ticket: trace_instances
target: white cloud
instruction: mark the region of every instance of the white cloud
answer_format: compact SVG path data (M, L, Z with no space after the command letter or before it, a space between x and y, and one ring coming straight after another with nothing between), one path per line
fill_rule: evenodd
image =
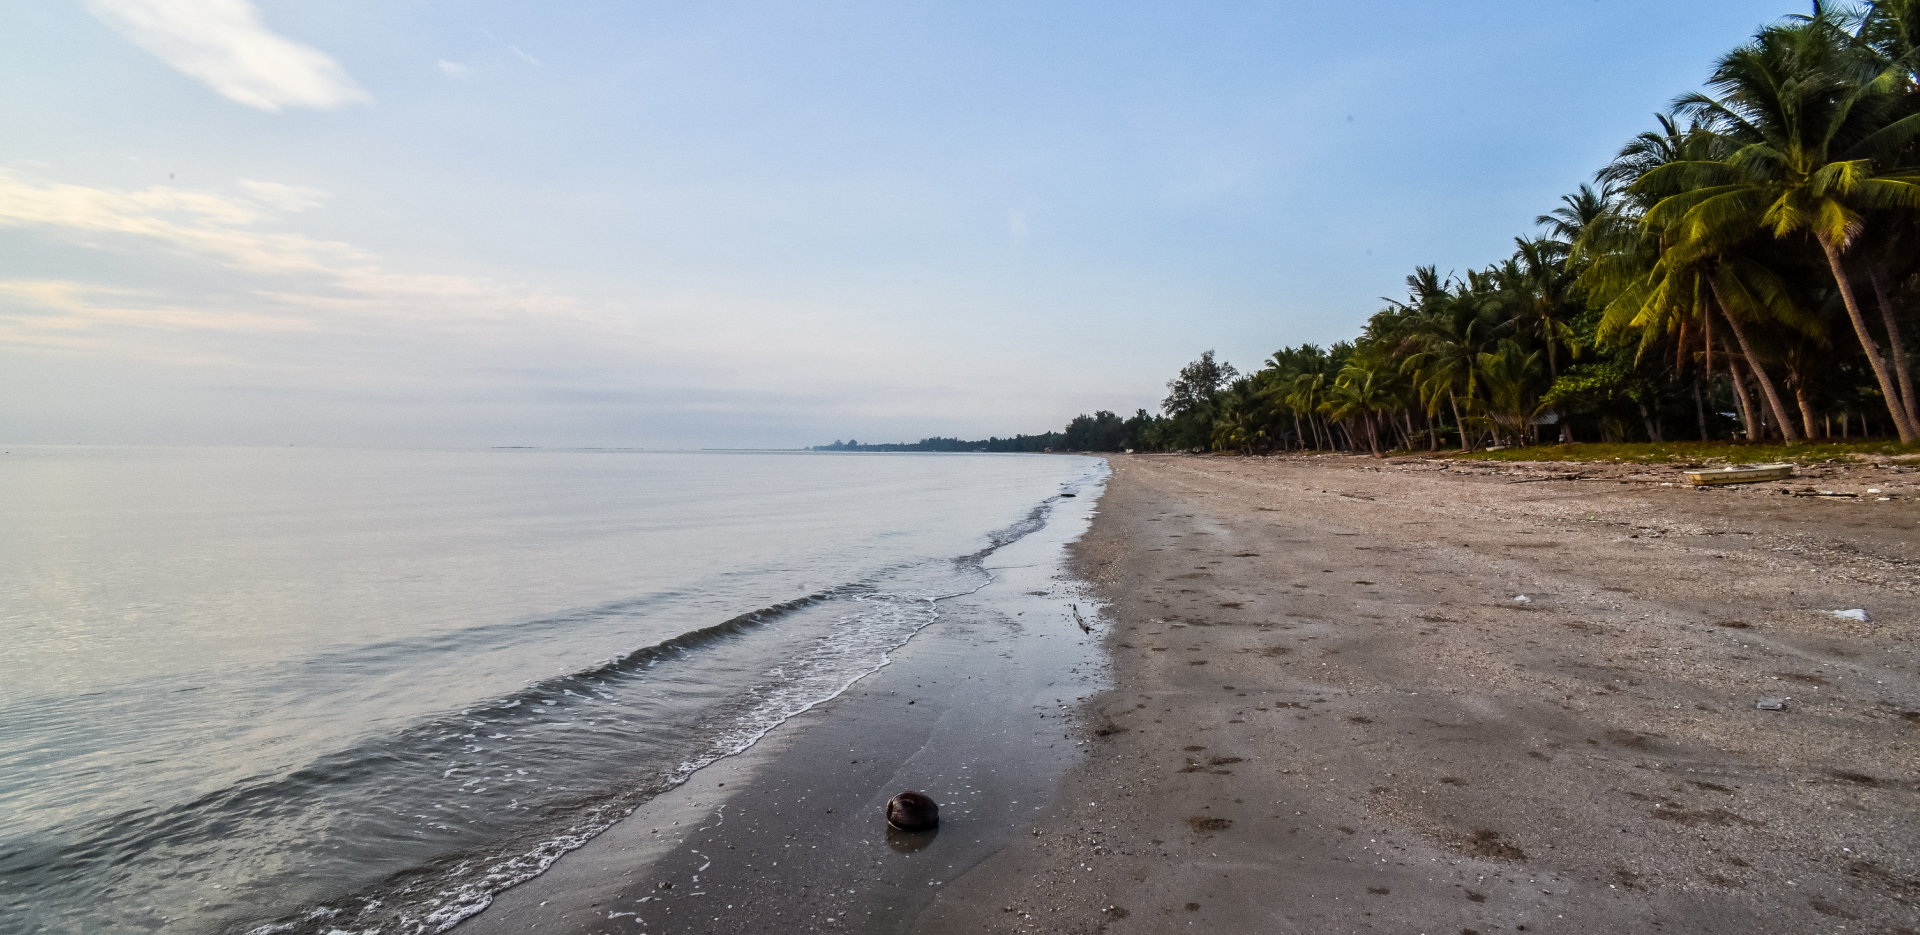
M269 31L260 20L257 10L246 0L83 0L94 15L171 66L202 82L229 99L273 113L285 107L331 108L369 99L365 92L328 55Z
M438 61L438 66L448 78L461 79L468 77L472 70L466 65L442 59Z
M513 45L509 45L505 47L511 52L529 64L538 65L542 64L537 58Z
M238 183L252 195L254 200L281 211L295 213L323 206L321 199L327 194L320 190L278 183L241 179Z
M858 309L839 296L766 295L755 290L634 288L580 298L509 279L390 268L370 250L300 234L280 211L309 206L321 193L289 185L244 180L232 194L164 187L118 191L0 170L0 230L33 243L50 262L0 279L0 434L30 423L64 427L81 420L119 438L160 438L178 430L221 443L299 424L345 426L338 438L404 443L469 438L446 426L471 423L484 438L509 430L546 438L634 439L641 430L701 444L825 439L845 425L897 424L909 435L933 414L949 423L956 408L987 405L1015 412L1085 409L1076 376L1061 373L1049 388L1036 354L1002 353L987 361L944 360L945 337L899 320L894 306ZM307 400L293 410L261 400Z
M23 179L0 172L0 227L32 228L70 242L93 242L103 235L123 235L159 245L176 252L208 258L229 267L264 273L305 273L324 269L344 259L366 261L368 255L346 244L314 240L298 234L257 232L244 229L262 218L256 207L214 195L161 186L130 192Z

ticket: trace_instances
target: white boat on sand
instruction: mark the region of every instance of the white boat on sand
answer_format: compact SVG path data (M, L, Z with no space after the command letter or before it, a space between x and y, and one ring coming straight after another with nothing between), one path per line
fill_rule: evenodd
M1691 484L1698 486L1749 483L1790 478L1794 473L1794 465L1785 463L1754 465L1734 465L1719 469L1688 470L1684 472Z

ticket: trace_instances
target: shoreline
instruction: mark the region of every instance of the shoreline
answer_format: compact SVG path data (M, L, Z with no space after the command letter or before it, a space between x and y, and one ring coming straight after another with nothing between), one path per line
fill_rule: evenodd
M1074 559L1109 607L1116 688L1086 705L1092 749L1035 828L945 890L912 931L947 932L1912 932L1920 910L1920 781L1912 751L1920 714L1912 556L1920 503L1780 497L1771 488L1694 492L1632 465L1606 465L1594 482L1512 485L1554 473L1518 465L1387 463L1366 456L1259 460L1138 456L1114 459L1106 503ZM1858 487L1907 479L1854 465L1845 478ZM1842 620L1822 611L1865 606L1873 622ZM1756 711L1762 696L1791 696L1787 712Z
M1029 610L1061 615L1063 580L1096 598L1102 613L1071 693L1034 695L1036 670L979 650L1011 632L990 610L917 635L890 666L732 760L712 766L459 928L462 935L539 932L1301 932L1910 932L1920 908L1920 773L1911 754L1920 708L1911 540L1920 533L1920 493L1890 466L1826 466L1822 486L1904 485L1893 502L1781 497L1773 485L1694 491L1641 464L1593 465L1574 482L1556 465L1382 461L1364 456L1250 459L1118 456L1090 526ZM989 809L949 821L925 851L883 835L878 805L901 788L926 788L947 807L965 766L996 768ZM754 905L715 901L703 916L688 911L722 892L749 895ZM1754 709L1767 695L1792 697L1786 713ZM1870 623L1816 612L1866 606ZM931 687L939 670L985 677ZM995 584L1026 588L1013 568ZM806 851L800 867L773 856Z
M1081 584L1068 573L1065 543L1081 535L1101 499L1098 479L1073 498L1054 500L1044 527L997 549L985 562L995 579L977 592L939 601L940 618L889 654L891 661L834 698L790 719L748 749L700 769L535 877L497 894L490 906L451 929L461 935L540 932L579 933L894 931L920 913L944 884L992 854L1035 815L1085 748L1071 724L1071 707L1105 686L1105 660L1096 634L1081 633L1066 605L1089 606ZM893 794L909 789L928 792L941 804L941 827L931 835L888 832L881 807Z

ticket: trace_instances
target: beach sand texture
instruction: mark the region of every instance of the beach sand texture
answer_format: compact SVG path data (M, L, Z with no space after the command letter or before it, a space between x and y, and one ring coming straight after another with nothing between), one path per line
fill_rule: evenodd
M928 631L856 691L791 723L748 754L709 769L462 927L462 932L1364 933L1920 932L1920 708L1913 631L1920 501L1796 499L1767 488L1691 490L1669 468L1443 464L1422 459L1113 457L1114 477L1071 561L1104 606L1097 627L1113 662L1099 676L1064 643L1004 671L974 671L1009 659L991 640L1041 638L955 609L955 627ZM878 805L909 786L942 799L942 832L925 850L886 839ZM1823 484L1894 490L1910 478L1885 467L1824 470ZM1069 589L1004 579L1060 618ZM1759 697L1790 697L1783 713L1755 710ZM1821 612L1860 607L1870 623Z
M951 885L920 920L917 932L1721 932L1912 931L1920 928L1920 699L1913 638L1920 501L1793 499L1767 489L1703 492L1662 486L1675 472L1632 467L1585 470L1599 481L1518 483L1563 474L1568 466L1465 465L1345 458L1251 460L1157 456L1113 459L1116 475L1076 561L1110 603L1116 687L1087 712L1098 741L1037 829ZM1883 487L1909 479L1882 468L1854 468L1836 483ZM1841 620L1821 610L1867 607L1872 623ZM1791 696L1785 713L1755 710L1760 696Z

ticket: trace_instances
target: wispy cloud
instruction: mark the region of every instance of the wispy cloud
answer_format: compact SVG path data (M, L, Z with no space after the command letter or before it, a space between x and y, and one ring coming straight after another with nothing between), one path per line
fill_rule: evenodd
M537 65L541 64L540 60L528 53L513 45L507 45L506 47L509 51L529 64Z
M346 260L365 261L371 257L347 244L319 241L297 234L254 231L246 228L263 218L258 206L212 194L159 186L137 191L118 191L23 178L0 172L0 227L35 228L40 234L69 241L92 243L102 236L121 235L232 267L266 273L314 272Z
M326 193L315 189L278 183L243 179L238 183L257 201L277 210L294 213L320 207L324 203L320 200Z
M390 325L397 321L496 320L521 314L566 316L573 300L471 277L394 272L381 268L375 255L349 244L315 239L299 233L259 229L275 219L275 212L295 212L318 205L319 191L280 183L240 180L246 199L165 187L122 191L46 181L0 172L0 228L25 228L41 239L69 243L96 254L144 256L158 249L198 268L206 264L232 271L214 280L246 283L238 307L341 327L378 320ZM0 281L0 295L77 314L84 308L98 308L97 317L132 320L126 310L139 294L107 283L88 284ZM216 299L203 292L181 296L149 295L150 309L197 302L203 307ZM221 328L238 317L213 315L196 319L202 327ZM185 327L191 321L169 313L161 318ZM247 328L258 329L258 316L249 315Z
M789 436L808 420L916 420L957 403L1035 407L1034 362L1005 354L987 362L940 361L940 336L909 337L904 352L887 330L892 309L854 310L843 299L714 289L628 288L580 297L514 280L393 267L362 246L303 235L294 227L323 193L283 183L245 180L217 190L96 188L0 169L0 236L35 243L37 253L56 259L38 271L0 279L0 381L42 380L32 395L0 393L0 432L38 418L60 426L80 417L141 438L173 429L69 402L64 388L118 386L130 401L170 400L166 426L189 425L208 412L205 438L232 439L240 422L275 431L294 417L278 408L248 410L247 398L362 400L305 404L301 418L372 427L415 411L420 425L385 437L412 443L451 419L544 432L566 424L627 439L641 421L674 438L713 440L714 425L759 426L731 440ZM1013 373L1028 374L1017 398L989 399L975 383L1014 385ZM213 396L180 396L191 386L221 386Z
M336 62L322 52L267 30L254 6L246 0L83 0L94 15L165 62L236 102L275 113L286 107L332 108L370 98Z
M442 59L437 62L440 69L448 78L463 79L470 75L471 69L464 64Z

